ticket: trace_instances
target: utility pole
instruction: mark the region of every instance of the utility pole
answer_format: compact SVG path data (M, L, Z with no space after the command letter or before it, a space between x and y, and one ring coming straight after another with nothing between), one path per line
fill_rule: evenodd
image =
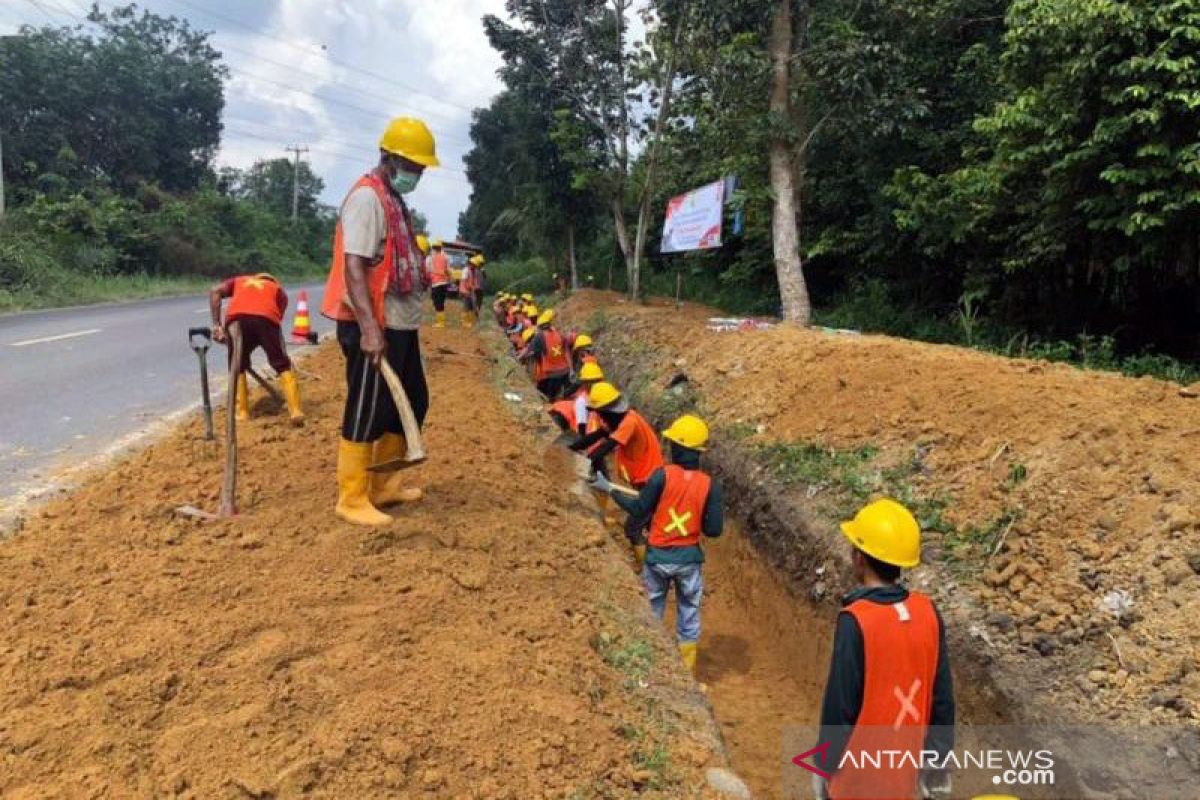
M0 219L2 219L5 213L5 191L3 165L3 149L2 134L0 134Z
M309 148L305 146L296 145L287 147L284 149L295 154L294 166L292 207L291 218L294 223L298 218L299 186L299 173L300 157L302 153L308 152Z

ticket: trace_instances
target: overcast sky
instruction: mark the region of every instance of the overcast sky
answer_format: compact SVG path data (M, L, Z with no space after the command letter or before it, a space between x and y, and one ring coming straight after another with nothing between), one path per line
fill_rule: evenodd
M470 109L486 105L501 86L496 75L501 60L488 44L480 20L486 12L504 16L503 0L144 0L138 4L157 13L185 18L199 29L210 31L232 72L226 87L225 126L219 164L246 167L257 159L287 155L283 148L294 143L311 147L306 157L326 184L323 200L336 206L353 180L376 162L378 138L390 117L401 115L423 116L434 132L443 169L429 171L411 198L413 205L428 216L433 235L448 238L456 235L458 215L466 206L470 191L461 157L469 150ZM21 24L79 25L91 0L0 0L0 35L14 32ZM102 9L124 4L101 0Z

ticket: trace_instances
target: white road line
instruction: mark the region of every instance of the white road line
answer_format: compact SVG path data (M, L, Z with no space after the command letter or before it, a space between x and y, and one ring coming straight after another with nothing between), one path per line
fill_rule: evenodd
M101 332L102 329L89 329L87 330L47 337L32 339L9 343L9 346L16 347L23 347L28 345L52 342L62 340L90 335Z

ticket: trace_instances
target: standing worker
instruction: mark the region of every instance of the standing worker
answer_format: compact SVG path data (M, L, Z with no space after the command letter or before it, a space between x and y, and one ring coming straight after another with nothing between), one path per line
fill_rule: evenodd
M670 444L671 464L655 469L636 497L613 492L613 486L603 474L597 472L590 484L595 491L610 494L614 502L631 516L627 531L649 529L648 537L632 542L642 568L642 578L653 612L661 620L664 615L667 595L673 584L676 593L678 647L685 664L694 672L701 629L700 609L703 593L701 536L713 538L720 536L723 528L723 510L720 486L699 468L700 458L708 443L709 429L704 421L693 415L684 415L674 421L663 434Z
M462 327L474 326L478 318L477 297L476 293L481 280L478 269L481 256L475 255L470 258L463 270L459 285L459 293L463 304Z
M337 467L339 493L335 513L344 520L361 525L385 525L393 519L376 507L421 499L421 489L403 486L402 471L369 479L369 465L404 457L406 445L398 411L378 367L384 358L399 377L418 423L422 423L430 402L421 360L418 331L424 311L422 302L431 282L416 242L412 219L402 196L414 190L426 168L439 166L433 135L422 121L404 116L392 120L380 140L380 163L356 182L342 204L335 232L332 263L321 313L337 322L337 336L346 360L347 389Z
M570 378L571 370L571 360L562 336L553 326L554 309L545 309L536 319L536 331L528 345L521 355L522 360L531 360L534 365L534 380L538 391L549 401L557 400Z
M244 422L250 418L249 395L246 371L250 366L252 352L260 346L266 353L270 366L278 374L292 424L301 424L303 420L298 383L284 343L281 325L288 302L287 295L276 279L267 272L249 276L236 276L212 287L209 296L214 338L219 344L227 341L226 327L235 321L239 323L242 341L242 357L235 389L236 420ZM223 299L230 299L222 325L221 310ZM232 363L233 349L230 345L228 358Z
M574 337L571 344L573 368L573 372L578 373L584 364L591 363L599 363L595 353L593 340L587 333L580 333Z
M484 298L486 287L486 259L482 253L478 253L469 261L475 268L474 300L475 318L477 322L482 311Z
M901 503L883 498L862 508L852 521L842 522L841 529L853 547L852 564L858 588L844 596L836 627L830 671L821 712L820 742L830 744L824 763L833 774L829 782L814 774L814 792L818 798L836 800L870 797L912 797L918 787L926 800L950 796L950 773L917 770L922 751L934 751L942 758L954 747L955 704L943 621L929 597L899 584L902 569L916 567L920 560L920 527L914 517ZM860 770L850 763L837 770L844 752L902 751L914 757L896 759L879 769L866 765Z
M450 262L444 251L442 239L435 239L431 242L433 251L427 260L430 274L432 299L435 311L435 328L445 328L445 303L449 287L452 281Z

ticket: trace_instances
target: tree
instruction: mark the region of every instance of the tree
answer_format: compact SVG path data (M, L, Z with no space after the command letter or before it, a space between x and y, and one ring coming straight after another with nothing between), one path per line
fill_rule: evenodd
M260 160L244 171L226 168L219 174L224 191L231 196L255 202L281 215L290 215L291 211L293 191L294 163L286 157ZM318 199L324 188L324 181L314 173L308 163L302 161L299 166L298 175L299 197L298 208L300 217L312 217L316 215L319 203Z
M20 35L0 39L0 122L5 138L5 174L18 192L64 180L73 185L97 181L128 189L142 183L156 183L169 190L194 190L210 170L219 142L224 101L222 82L227 73L206 35L195 31L184 21L139 10L133 4L103 12L95 4L88 18L100 30L96 34L85 28L23 28Z

